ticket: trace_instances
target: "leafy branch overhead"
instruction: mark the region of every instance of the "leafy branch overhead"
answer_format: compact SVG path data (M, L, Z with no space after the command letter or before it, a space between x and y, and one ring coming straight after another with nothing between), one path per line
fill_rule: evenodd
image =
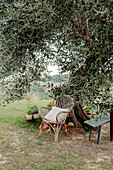
M8 94L11 99L18 93L17 98L22 96L30 87L30 83L35 80L39 80L46 71L48 63L51 62L58 64L63 72L68 71L70 72L70 79L67 87L69 87L71 95L81 94L87 96L91 101L91 96L96 98L95 93L97 96L97 90L99 90L98 94L100 95L100 89L104 83L104 88L108 90L108 87L112 81L112 73L113 55L112 51L113 43L113 19L112 15L113 3L111 0L88 0L90 1L82 0L9 0L5 0L0 3L0 47L1 45L0 54L1 54L0 61L0 78L3 85L8 82L7 86L9 90ZM11 75L12 79L8 79Z

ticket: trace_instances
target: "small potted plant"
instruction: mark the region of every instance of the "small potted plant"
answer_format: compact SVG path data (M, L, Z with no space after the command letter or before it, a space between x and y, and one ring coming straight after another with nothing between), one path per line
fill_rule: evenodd
M33 118L32 112L32 108L30 106L29 108L26 115L26 119L28 120L32 120Z
M39 113L38 115L39 111L38 113L38 108L35 104L33 107L32 105L32 111L33 119L38 119L39 117Z
M38 119L39 117L38 111L38 107L35 105L33 106L28 108L28 110L26 116L27 120Z

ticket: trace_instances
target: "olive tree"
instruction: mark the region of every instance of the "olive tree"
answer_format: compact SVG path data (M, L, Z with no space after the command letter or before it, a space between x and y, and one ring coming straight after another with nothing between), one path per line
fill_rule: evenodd
M111 101L109 98L110 86L112 83L112 69L113 59L112 46L113 36L112 32L113 26L112 14L113 4L111 0L61 0L9 0L0 1L0 46L0 74L1 84L7 89L8 96L7 100L12 99L14 100L22 96L30 87L30 83L35 80L39 80L46 71L48 63L53 62L61 66L62 72L69 71L70 75L69 82L58 89L61 89L61 91L70 95L74 98L75 104L75 111L80 115L87 117L84 113L82 105L91 107L92 108L99 107L103 110L107 102Z

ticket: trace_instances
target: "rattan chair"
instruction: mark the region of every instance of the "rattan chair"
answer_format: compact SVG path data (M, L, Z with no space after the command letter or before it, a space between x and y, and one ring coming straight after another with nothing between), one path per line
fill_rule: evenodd
M41 116L41 109L52 109L43 117L42 118L42 122L41 126L44 122L46 122L48 126L49 124L50 129L54 131L55 133L55 141L58 141L59 132L60 132L62 126L64 126L64 127L67 133L67 128L65 123L67 118L67 117L71 112L73 108L74 104L73 100L70 96L64 95L65 96L60 96L53 100L52 105L52 107L40 107L39 109L39 113ZM42 130L40 128L40 133L38 134L41 134Z

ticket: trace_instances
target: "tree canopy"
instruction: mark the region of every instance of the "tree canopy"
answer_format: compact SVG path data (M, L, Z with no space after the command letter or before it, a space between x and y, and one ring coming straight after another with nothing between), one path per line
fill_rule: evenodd
M70 79L66 87L69 91L70 95L77 96L76 101L81 95L81 102L89 102L102 99L103 102L108 101L110 82L112 82L112 75L113 53L112 54L113 40L113 4L112 0L61 0L3 0L0 4L0 55L0 77L2 86L9 89L7 92L8 96L7 100L11 99L16 99L24 94L30 87L30 83L35 80L39 80L44 72L46 73L46 69L49 62L53 62L61 66L62 72L69 71L70 73ZM104 88L100 87L104 84Z

